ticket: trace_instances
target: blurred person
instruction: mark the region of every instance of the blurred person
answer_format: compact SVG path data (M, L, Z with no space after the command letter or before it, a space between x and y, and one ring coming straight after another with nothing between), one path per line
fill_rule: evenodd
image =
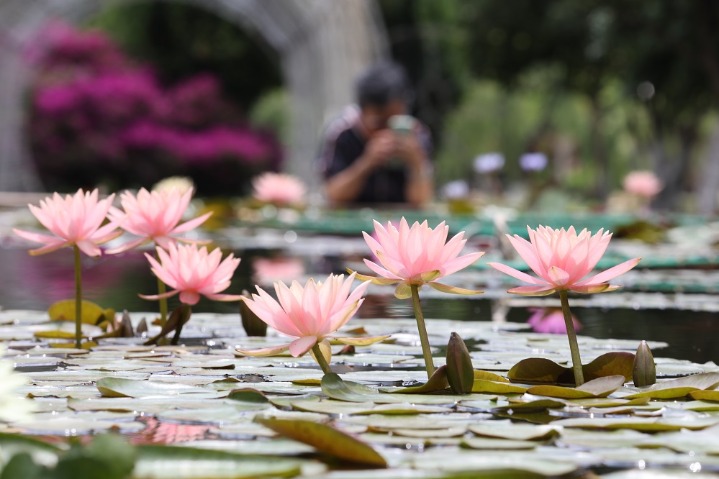
M433 175L433 166L430 160L431 141L427 128L418 121L407 114L410 101L410 90L403 67L391 62L381 62L369 68L358 77L355 86L356 105L347 106L339 117L330 122L321 145L320 159L325 181L325 191L328 201L335 206L399 203L405 203L415 207L421 207L431 200L434 188Z

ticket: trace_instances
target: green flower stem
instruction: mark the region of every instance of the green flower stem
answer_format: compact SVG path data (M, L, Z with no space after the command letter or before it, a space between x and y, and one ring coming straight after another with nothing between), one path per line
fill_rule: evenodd
M425 324L423 313L421 307L419 295L419 285L410 284L413 306L422 348L423 355L428 377L429 379L431 377L435 370L431 351Z
M573 320L569 306L568 299L568 294L566 290L559 290L562 310L566 327L569 342L572 361L575 380L575 387L583 384L584 382L583 372L576 333L574 327Z
M167 298L159 298L160 318L160 325L161 327L165 325L167 320L168 314L168 303ZM162 280L157 276L157 287L159 296L166 293L166 286ZM160 261L159 254L156 253L156 257L159 263Z
M328 374L332 373L330 366L324 357L320 348L319 343L317 343L312 347L312 351L314 354L315 358L318 363L324 374Z
M81 262L81 253L79 248L77 245L73 245L74 255L75 281L75 345L79 350L82 346L82 285Z

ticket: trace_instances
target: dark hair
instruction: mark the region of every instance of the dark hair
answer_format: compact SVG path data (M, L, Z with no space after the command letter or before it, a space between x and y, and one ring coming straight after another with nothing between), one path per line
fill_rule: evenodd
M411 94L410 89L405 71L399 64L388 61L383 61L370 67L359 76L355 84L355 90L356 100L360 107L371 105L378 106L384 106L394 100L401 100L409 103L411 99Z

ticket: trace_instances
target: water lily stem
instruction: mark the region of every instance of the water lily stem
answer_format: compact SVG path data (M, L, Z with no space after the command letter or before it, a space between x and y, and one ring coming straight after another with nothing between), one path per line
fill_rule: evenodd
M171 341L171 345L178 345L179 341L184 324L188 321L192 313L190 305L185 304L181 304L178 308L182 308L178 318L178 322L175 331L175 333Z
M161 327L165 325L167 320L168 314L168 303L167 298L159 298L160 318L160 325ZM162 295L166 293L166 286L162 280L157 276L157 283L158 295ZM160 261L159 254L156 253L157 260Z
M428 379L431 377L435 370L430 346L426 329L423 313L421 307L419 295L419 285L410 285L414 312L420 338L423 355L427 373Z
M82 285L81 262L81 253L79 248L77 245L73 245L74 255L75 283L75 345L79 350L82 346Z
M583 372L576 333L574 327L572 315L569 306L567 290L559 290L562 310L566 327L569 342L572 361L575 380L575 386L581 386L584 382Z
M324 374L328 374L332 373L330 366L326 360L320 348L319 343L317 343L312 347L312 351L316 360L318 363Z
M164 326L167 322L168 310L168 303L167 298L160 298L159 302L160 314L160 326ZM158 294L161 295L166 293L166 286L162 280L158 276L157 280Z

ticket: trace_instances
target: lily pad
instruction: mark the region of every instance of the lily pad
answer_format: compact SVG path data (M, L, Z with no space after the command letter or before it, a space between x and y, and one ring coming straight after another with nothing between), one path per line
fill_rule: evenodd
M572 368L563 366L545 358L528 358L514 365L508 373L508 377L511 381L538 384L574 384L574 379ZM627 381L631 379L633 371L634 354L626 352L609 352L596 358L588 364L583 365L584 376L586 381L608 376L622 375Z
M580 399L601 397L605 397L623 386L625 380L625 376L608 376L595 379L587 382L576 388L548 385L542 385L534 386L528 389L527 393L535 395L568 399Z
M387 467L386 460L369 445L328 425L316 422L304 420L291 420L272 418L255 418L257 422L283 436L311 445L319 451L349 462L382 468Z
M712 388L719 384L719 373L702 373L681 378L660 382L642 391L624 397L631 399L632 398L647 397L655 399L674 399L684 397L694 392Z

